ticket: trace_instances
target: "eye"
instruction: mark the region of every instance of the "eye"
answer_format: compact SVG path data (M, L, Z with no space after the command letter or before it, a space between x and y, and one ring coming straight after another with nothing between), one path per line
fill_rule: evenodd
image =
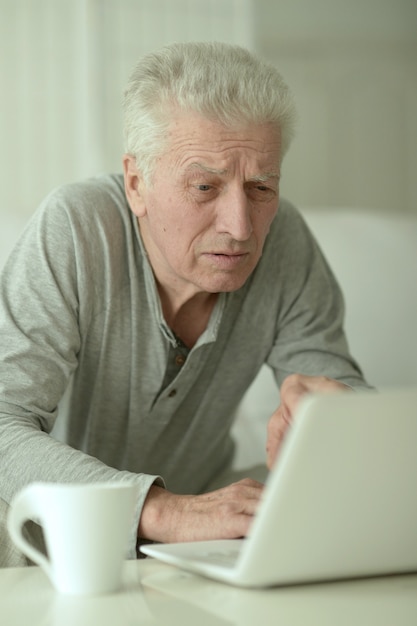
M192 182L188 188L192 198L198 203L202 203L211 202L215 198L218 193L218 187L216 184L201 182Z
M254 201L263 202L268 202L272 200L276 197L276 190L273 188L261 183L257 183L252 185L248 189L248 194Z

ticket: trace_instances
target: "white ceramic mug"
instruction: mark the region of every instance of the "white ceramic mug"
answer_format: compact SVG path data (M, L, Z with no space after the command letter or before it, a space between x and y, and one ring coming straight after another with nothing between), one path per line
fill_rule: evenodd
M138 493L136 485L119 483L61 484L51 483L33 483L22 490L12 502L8 517L8 529L13 540L19 549L34 562L43 568L59 592L80 595L89 595L113 592L121 587L123 562L126 557L129 533L133 520L134 508ZM48 559L27 541L22 533L23 524L32 519L42 526L48 553Z

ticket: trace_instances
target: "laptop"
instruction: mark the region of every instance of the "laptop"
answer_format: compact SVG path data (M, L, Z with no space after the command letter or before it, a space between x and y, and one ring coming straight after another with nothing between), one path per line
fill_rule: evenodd
M259 507L246 539L216 540L169 544L150 544L140 548L143 553L191 572L241 587L263 587L412 572L417 572L417 389L409 389L309 395L303 400L287 434L278 459L266 482Z

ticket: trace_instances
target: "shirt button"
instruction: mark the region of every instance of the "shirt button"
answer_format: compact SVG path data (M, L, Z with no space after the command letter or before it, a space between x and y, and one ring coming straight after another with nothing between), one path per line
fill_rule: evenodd
M173 397L177 394L177 390L175 389L173 389L169 392L168 397L172 398Z
M175 358L175 364L180 367L184 365L185 361L186 360L184 356L179 354Z

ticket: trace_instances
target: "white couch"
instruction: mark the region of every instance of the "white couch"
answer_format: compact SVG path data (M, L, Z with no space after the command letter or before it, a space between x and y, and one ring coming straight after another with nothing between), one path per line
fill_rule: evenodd
M346 328L352 352L361 365L369 382L377 387L417 385L417 217L407 217L401 214L394 217L376 211L326 208L321 210L307 208L303 213L329 261L344 291L347 309ZM238 467L250 463L263 462L267 419L279 402L279 395L269 370L264 368L242 402L234 431L238 444L236 463ZM1 267L23 226L24 221L15 218L2 221L0 232L0 265Z

